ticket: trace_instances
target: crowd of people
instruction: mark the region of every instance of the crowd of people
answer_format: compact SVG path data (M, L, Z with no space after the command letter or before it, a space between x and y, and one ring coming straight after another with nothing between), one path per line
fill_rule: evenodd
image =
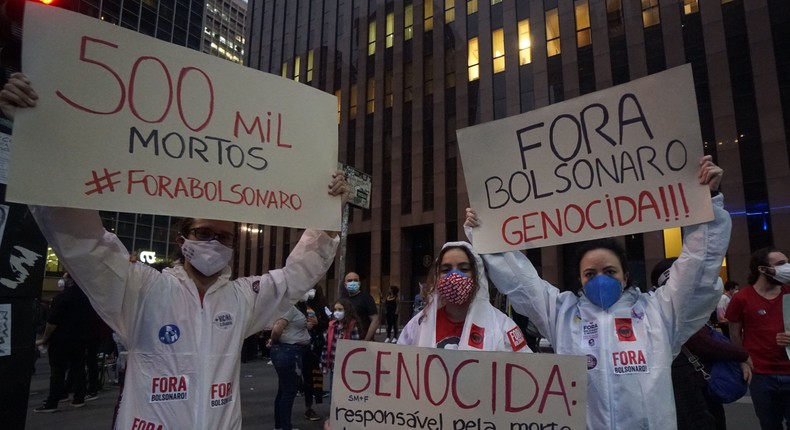
M531 352L525 343L513 343L513 338L524 338L515 322L490 304L488 278L518 313L525 315L550 342L555 353L587 356L587 426L591 429L623 429L724 428L722 411L702 397L690 413L673 403L654 399L687 398L677 388L686 348L701 357L704 365L723 356L723 348L710 345L712 312L719 326L726 324L732 341L725 358L740 361L762 429L779 429L790 420L790 335L782 320L782 297L790 293L790 265L785 254L773 247L755 252L751 260L749 286L735 294L732 287L722 297L721 264L729 246L731 222L719 190L723 171L707 155L699 161L699 182L710 187L714 219L684 228L682 253L676 260L662 262L654 271L653 291L642 291L632 279L624 249L612 238L581 243L574 261L579 278L562 290L544 281L524 253L512 252L478 255L473 248L475 228L483 222L472 209L467 209L465 227L469 241L444 244L420 293L421 307L398 335L399 292L392 288L382 301L395 317L392 325L387 315L387 341L419 347L490 351ZM307 229L282 268L255 276L231 279L230 263L236 243L234 223L225 220L185 219L179 229L178 243L183 251L175 266L160 272L140 263L130 263L128 251L115 235L103 230L97 211L70 208L30 207L43 233L99 316L113 329L128 350L126 382L116 422L125 429L138 421L179 428L241 428L238 382L243 340L272 326L267 344L279 381L275 404L275 429L292 430L291 417L297 389L304 388L307 419L320 420L311 405L322 400L324 373L332 386L336 347L340 339L373 341L380 322L375 300L362 288L360 276L352 271L343 278L347 293L328 308L313 288L335 259L338 234ZM26 76L16 73L0 95L0 107L8 114L16 107L34 107L36 96ZM346 185L340 172L334 173L327 188L330 195L346 198ZM623 366L612 357L640 356L640 366ZM48 401L57 400L64 390L56 386ZM73 402L83 400L79 390Z

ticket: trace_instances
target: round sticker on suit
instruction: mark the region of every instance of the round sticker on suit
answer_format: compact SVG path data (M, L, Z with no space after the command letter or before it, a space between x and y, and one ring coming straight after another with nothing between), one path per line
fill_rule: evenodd
M223 330L228 330L232 328L234 321L233 315L230 313L225 311L221 311L214 316L213 321L213 325L217 328Z

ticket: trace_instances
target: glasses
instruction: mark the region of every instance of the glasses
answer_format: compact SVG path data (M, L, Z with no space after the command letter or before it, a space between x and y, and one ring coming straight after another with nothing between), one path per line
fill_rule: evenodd
M222 244L231 247L234 243L235 239L235 235L231 234L221 233L216 233L208 228L193 228L188 230L197 240L202 241L207 241L216 240Z

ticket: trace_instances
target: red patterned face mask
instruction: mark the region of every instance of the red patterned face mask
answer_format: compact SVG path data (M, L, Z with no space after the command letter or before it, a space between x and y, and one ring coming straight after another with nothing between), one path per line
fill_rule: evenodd
M454 268L439 280L437 287L438 294L447 301L456 305L461 306L468 304L471 300L474 289L474 280L470 277Z

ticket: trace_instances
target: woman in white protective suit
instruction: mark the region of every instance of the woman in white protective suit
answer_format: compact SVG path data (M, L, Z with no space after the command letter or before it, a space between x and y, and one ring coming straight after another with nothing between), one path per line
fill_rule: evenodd
M425 294L427 303L423 309L413 317L402 331L398 344L466 350L531 352L522 333L514 321L490 304L488 290L488 283L481 257L474 253L470 244L466 242L449 242L444 245L428 276L428 283Z
M723 208L723 197L717 192L723 171L706 156L700 160L699 183L709 185L713 201L714 220L684 228L682 253L674 265L667 284L653 294L646 294L631 286L624 251L614 240L598 240L581 245L577 260L582 291L579 295L570 291L563 292L542 279L525 255L519 252L483 255L492 280L500 291L507 295L515 310L528 317L551 343L558 354L586 355L588 372L587 425L588 429L677 429L670 366L685 341L704 325L721 294L721 286L716 281L729 243L731 224L730 216ZM467 236L480 222L473 210L467 209Z

